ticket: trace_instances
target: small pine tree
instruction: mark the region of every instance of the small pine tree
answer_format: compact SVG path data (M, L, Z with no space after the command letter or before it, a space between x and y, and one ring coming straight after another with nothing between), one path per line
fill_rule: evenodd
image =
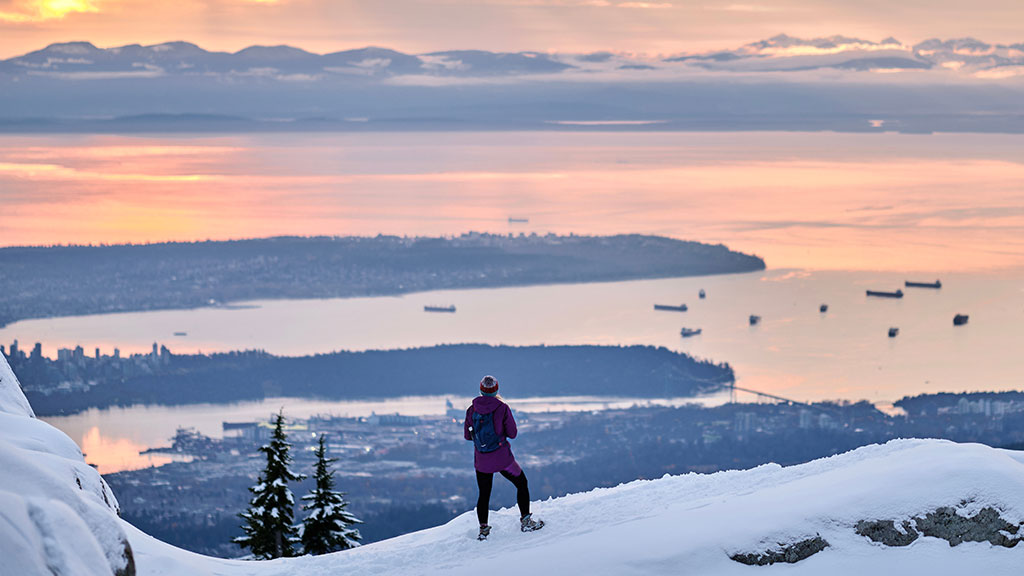
M290 447L283 429L284 423L283 413L279 413L276 418L275 427L270 443L259 449L267 455L267 464L256 485L249 489L253 494L249 510L238 515L246 521L242 528L245 534L234 539L235 543L250 550L257 559L266 559L295 556L296 552L293 545L298 541L297 528L294 524L294 498L287 482L302 480L304 476L293 473L289 467L291 462Z
M311 513L304 519L301 539L304 554L319 555L352 548L358 546L361 537L359 530L351 527L362 522L346 510L347 504L344 498L344 493L334 491L334 474L330 466L336 459L326 457L325 438L321 435L316 453L317 461L315 468L316 487L302 500L310 502L302 507Z

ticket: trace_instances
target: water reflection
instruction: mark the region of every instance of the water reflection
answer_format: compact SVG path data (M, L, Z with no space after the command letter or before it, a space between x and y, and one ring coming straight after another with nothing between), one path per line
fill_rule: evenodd
M97 343L119 346L122 351L147 351L155 340L177 352L258 349L281 355L301 355L338 350L392 349L462 342L517 345L560 344L655 345L732 365L742 386L805 401L832 399L890 401L924 392L1013 389L1019 385L1024 359L1017 349L1024 338L1024 271L942 275L942 290L909 289L902 300L865 298L866 288L896 289L907 276L898 272L780 271L749 274L610 283L436 292L394 297L259 302L260 307L237 310L205 309L92 316L23 321L0 330L0 341L44 342L44 353L52 355L58 346L93 348ZM423 305L440 302L458 304L457 314L424 314ZM686 313L655 312L653 303L688 303ZM970 313L970 324L954 328L951 320L956 313ZM680 338L680 327L703 328L700 336ZM747 324L750 313L764 318L757 327ZM889 326L900 326L899 338L886 337ZM818 311L822 301L831 305L825 315ZM695 296L702 287L708 291L704 301Z
M251 135L222 137L0 136L0 199L5 209L0 245L215 239L291 234L435 235L465 232L651 233L721 243L763 256L774 268L925 270L974 270L1024 265L1024 137L1018 135L752 134L653 133L615 134L532 133L388 134ZM508 224L511 214L529 216L529 224Z
M101 433L100 426L92 426L80 438L80 447L86 456L86 461L91 465L95 466L100 473L104 474L127 470L132 470L161 465L185 458L161 454L139 454L143 451L153 446L137 443L130 437L116 436Z

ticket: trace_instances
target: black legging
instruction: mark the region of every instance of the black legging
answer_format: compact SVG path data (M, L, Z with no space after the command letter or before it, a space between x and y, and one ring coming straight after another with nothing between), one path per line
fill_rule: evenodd
M493 482L493 473L484 473L477 470L476 475L479 491L479 496L477 506L477 515L480 525L487 525L489 503ZM529 514L530 499L527 479L524 471L518 476L514 476L504 470L499 473L514 484L517 489L517 503L522 517Z

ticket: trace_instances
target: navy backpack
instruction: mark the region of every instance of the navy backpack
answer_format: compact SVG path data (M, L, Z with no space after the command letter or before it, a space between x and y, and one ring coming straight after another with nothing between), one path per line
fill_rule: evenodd
M472 437L476 450L482 453L488 453L497 450L501 444L501 439L496 432L493 419L493 413L480 414L473 411L472 416L472 422L473 432Z

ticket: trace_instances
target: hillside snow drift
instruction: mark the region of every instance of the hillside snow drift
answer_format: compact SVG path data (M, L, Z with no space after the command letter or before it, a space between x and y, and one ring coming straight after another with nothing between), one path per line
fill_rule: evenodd
M117 516L118 504L109 488L96 470L85 463L83 455L75 443L63 433L35 417L5 357L0 353L0 574L21 575L47 574L66 576L114 574L128 576L136 573L124 525Z

